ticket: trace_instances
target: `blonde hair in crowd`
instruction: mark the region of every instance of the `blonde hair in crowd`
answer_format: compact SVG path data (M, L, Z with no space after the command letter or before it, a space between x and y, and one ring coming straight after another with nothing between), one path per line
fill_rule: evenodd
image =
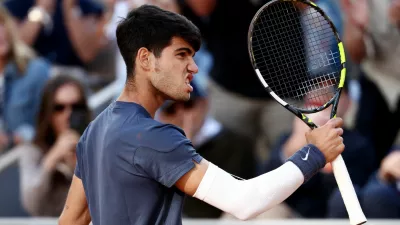
M34 51L21 40L17 32L17 26L15 22L6 8L2 5L0 5L0 23L4 25L10 46L10 51L8 55L8 60L14 61L19 71L19 72L23 73L25 71L30 60L35 57Z

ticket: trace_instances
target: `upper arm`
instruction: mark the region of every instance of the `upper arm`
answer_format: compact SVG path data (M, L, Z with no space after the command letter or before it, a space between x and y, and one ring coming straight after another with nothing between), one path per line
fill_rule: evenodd
M208 168L209 163L207 160L203 158L200 162L201 163L195 163L195 165L193 169L192 169L181 177L175 184L176 187L187 195L192 196L194 195L204 176Z
M74 224L85 225L90 223L91 218L86 198L82 181L74 175L63 211L60 217L59 222L60 225L67 224L65 225Z

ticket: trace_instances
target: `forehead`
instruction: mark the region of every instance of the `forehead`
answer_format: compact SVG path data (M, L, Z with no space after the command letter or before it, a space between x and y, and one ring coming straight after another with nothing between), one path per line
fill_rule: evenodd
M58 103L66 103L64 104L71 103L75 103L79 101L81 99L80 92L79 88L76 85L72 84L65 84L58 89L55 94L55 102Z

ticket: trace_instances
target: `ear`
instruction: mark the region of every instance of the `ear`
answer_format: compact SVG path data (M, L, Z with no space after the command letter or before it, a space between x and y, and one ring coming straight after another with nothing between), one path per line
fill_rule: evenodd
M147 71L151 69L151 56L152 54L147 48L143 47L139 49L137 55L137 65L142 68L142 69Z

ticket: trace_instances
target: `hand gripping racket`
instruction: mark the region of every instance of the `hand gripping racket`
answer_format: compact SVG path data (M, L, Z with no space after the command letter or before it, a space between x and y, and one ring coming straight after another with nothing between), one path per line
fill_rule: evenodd
M331 118L336 117L336 111L342 89L344 85L346 73L345 60L345 55L342 43L335 27L328 17L315 3L305 0L273 0L262 6L255 15L250 25L248 36L248 47L251 61L256 74L264 87L275 100L306 123L312 129L317 127L305 114L318 112L332 106ZM343 158L340 154L332 163L334 175L343 199L352 225L364 224L367 220L361 208Z

